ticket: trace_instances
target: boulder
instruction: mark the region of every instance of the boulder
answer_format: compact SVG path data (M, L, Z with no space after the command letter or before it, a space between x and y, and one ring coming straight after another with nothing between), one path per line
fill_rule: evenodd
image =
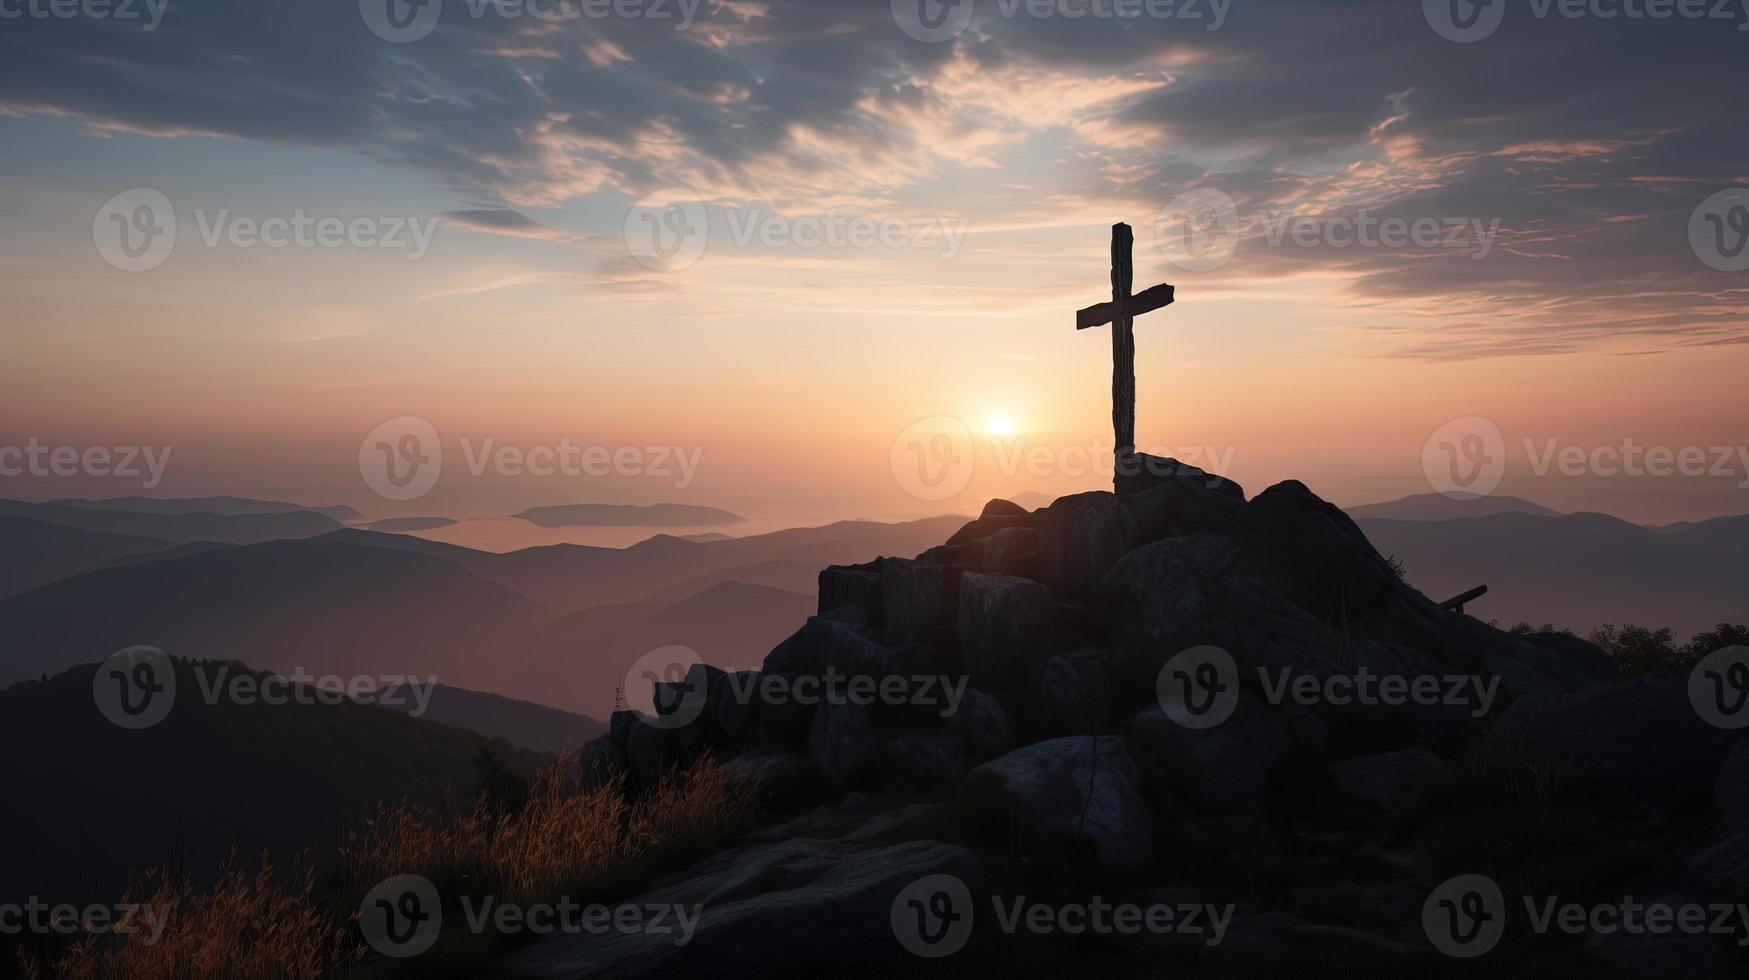
M1038 527L1039 518L1033 514L1022 513L981 517L967 524L949 538L945 545L949 548L973 544L983 540L1001 530L1019 527Z
M1167 457L1157 457L1142 453L1135 453L1115 460L1114 487L1117 496L1126 497L1146 493L1162 485L1179 484L1193 484L1242 504L1245 498L1243 490L1237 483L1221 476L1210 474L1198 467Z
M966 771L965 738L951 730L926 730L903 734L887 743L884 752L885 785L930 794L952 791Z
M1508 709L1490 733L1485 747L1490 764L1535 768L1568 785L1587 788L1635 802L1661 801L1677 807L1705 806L1715 796L1715 784L1725 762L1748 733L1717 728L1702 720L1689 699L1686 673L1654 673L1618 683L1594 686L1577 692L1520 699Z
M1233 528L1244 505L1243 496L1233 494L1203 478L1179 477L1160 481L1149 487L1120 497L1121 502L1135 520L1137 544L1150 543L1164 538L1199 533L1225 533Z
M948 607L945 577L941 566L915 560L889 559L883 567L881 578L881 605L884 627L901 636L915 638L925 637L937 627L944 624Z
M967 752L974 761L980 761L1000 755L1010 747L1011 739L1007 713L998 699L989 693L972 688L966 688L958 713L953 720L954 727L965 739Z
M749 780L758 788L762 800L769 806L789 806L814 798L819 790L819 775L808 761L790 753L774 752L755 752L741 755L726 762L723 767L729 773Z
M749 670L735 672L727 675L718 695L713 701L715 722L720 733L727 738L740 738L753 730L756 718L756 702L760 673Z
M1714 784L1714 802L1722 818L1730 823L1749 824L1749 738L1737 744L1720 768Z
M1246 504L1241 512L1235 537L1248 559L1248 572L1324 623L1344 624L1359 621L1396 597L1402 585L1388 562L1374 549L1361 530L1342 510L1322 500L1298 481L1288 481L1271 487Z
M809 760L835 788L844 789L871 783L879 776L875 768L880 759L881 742L869 718L867 709L858 703L826 701L815 710L808 746Z
M865 971L872 965L913 962L893 931L893 910L911 884L933 875L952 876L974 890L982 879L976 856L964 848L934 841L917 841L881 846L868 842L796 838L728 850L659 880L649 890L626 899L623 905L641 910L678 907L699 915L692 932L682 936L672 915L664 932L642 929L557 933L511 952L490 974L503 976L585 978L662 978L680 976L820 976Z
M634 788L641 793L649 793L683 763L684 755L678 739L673 731L640 720L631 730L626 750L627 766Z
M1045 733L1052 735L1081 735L1107 731L1112 727L1114 707L1125 684L1120 674L1117 655L1108 649L1085 648L1052 656L1042 671L1036 700L1040 723Z
M1053 589L1073 595L1089 593L1136 542L1136 520L1112 492L1095 491L1060 498L1047 509L1039 528L1038 549L1038 579Z
M1055 634L1055 607L1048 589L1034 581L1012 577L969 572L962 577L959 605L959 639L964 667L976 685L994 689L1030 687L1052 650Z
M900 634L826 616L815 616L768 655L762 668L766 672L796 675L803 674L821 676L831 669L841 676L868 676L878 679L889 676L908 676L931 671L932 656L928 647Z
M617 785L625 778L627 767L627 756L624 748L613 741L610 735L602 735L585 744L578 754L580 777L585 788L592 791L607 786Z
M857 606L862 610L865 622L878 625L882 622L881 609L881 559L872 562L856 565L827 567L820 572L818 578L818 612L822 614L848 606Z
M1569 633L1554 632L1548 633L1537 632L1519 635L1517 639L1547 651L1585 675L1601 683L1615 682L1618 678L1618 668L1613 656L1599 646Z
M1153 842L1147 814L1138 794L1136 771L1122 736L1060 738L1035 743L974 768L961 785L961 795L1006 816L1020 831L1024 843L1040 842L1084 852L1106 873L1136 875L1152 863Z
M996 517L1014 517L1027 516L1030 512L1016 503L1003 499L997 498L989 501L981 511L980 519Z
M1264 811L1271 775L1293 765L1316 766L1321 747L1314 744L1300 749L1287 722L1259 698L1245 692L1227 721L1207 729L1190 729L1170 718L1158 703L1138 713L1129 723L1129 745L1144 796L1163 814L1186 808L1199 817L1226 817Z
M1406 804L1448 783L1454 776L1454 769L1439 756L1423 748L1416 747L1395 752L1354 757L1335 764L1333 770L1338 787L1346 794L1388 812L1396 812Z
M1020 573L1029 572L1036 574L1039 531L1029 526L1004 529L977 543L974 569L983 573L1016 575L1031 577Z

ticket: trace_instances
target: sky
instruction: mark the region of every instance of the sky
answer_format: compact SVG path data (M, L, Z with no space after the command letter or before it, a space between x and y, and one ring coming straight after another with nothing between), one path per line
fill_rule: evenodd
M1110 298L1110 226L1133 225L1136 289L1170 281L1178 301L1137 321L1138 445L1236 478L1252 492L1291 478L1344 505L1438 491L1509 494L1653 524L1748 512L1749 145L1742 96L1749 4L1428 0L1139 0L794 2L377 0L289 3L261 0L0 0L0 498L237 495L354 506L370 515L491 518L558 502L693 503L779 523L934 514L1029 490L1051 495L1109 486L1111 329L1074 330L1074 310ZM131 448L163 467L119 465Z

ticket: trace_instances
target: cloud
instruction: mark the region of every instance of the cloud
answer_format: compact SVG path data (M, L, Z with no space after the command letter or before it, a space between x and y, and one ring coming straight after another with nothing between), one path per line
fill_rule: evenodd
M511 209L475 209L442 212L442 216L449 224L476 231L519 238L566 242L578 240L581 236L558 229L534 220L521 212Z

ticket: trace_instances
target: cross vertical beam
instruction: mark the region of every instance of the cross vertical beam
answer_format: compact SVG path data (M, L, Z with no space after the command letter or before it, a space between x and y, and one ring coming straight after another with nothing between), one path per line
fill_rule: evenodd
M1113 353L1112 410L1116 457L1119 462L1135 454L1135 348L1133 327L1135 318L1171 304L1175 298L1175 287L1169 284L1158 285L1133 295L1133 234L1129 224L1119 223L1112 228L1111 253L1112 301L1077 310L1076 324L1077 330L1111 324Z
M1134 318L1128 309L1133 285L1133 235L1129 224L1119 223L1113 227L1111 250L1112 305L1119 312L1112 322L1113 377L1112 381L1113 419L1116 455L1120 460L1134 454L1135 447L1135 423Z

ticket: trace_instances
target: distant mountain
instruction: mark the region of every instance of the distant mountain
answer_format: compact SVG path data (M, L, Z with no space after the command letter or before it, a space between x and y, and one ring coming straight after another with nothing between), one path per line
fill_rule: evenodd
M1420 521L1438 521L1490 516L1505 513L1521 513L1549 517L1561 516L1560 512L1521 498L1509 496L1479 496L1453 497L1435 493L1409 496L1394 501L1344 508L1353 519L1382 519Z
M436 529L453 526L459 522L451 518L433 517L413 517L388 519L356 526L366 530L388 533L402 533Z
M421 719L462 728L490 737L499 738L526 749L547 752L575 749L606 731L606 724L594 718L526 701L440 684L432 694ZM410 713L419 708L418 695L406 685L393 685L379 692L372 702L383 707Z
M139 731L122 730L99 714L92 695L95 665L77 666L44 682L31 681L0 691L0 744L7 745L7 778L16 788L28 787L29 804L0 807L0 840L8 843L0 866L0 904L35 895L46 901L116 901L130 869L172 865L209 882L233 845L247 863L267 847L285 869L296 851L310 846L330 861L341 829L371 817L382 802L469 800L475 789L475 756L486 746L521 769L539 764L539 757L468 731L362 704L206 704L192 665L178 662L175 705L162 723Z
M437 674L440 682L478 689L514 664L518 636L545 621L550 613L518 592L433 556L325 539L270 542L88 572L0 601L0 684L101 659L122 648L148 643L176 656L244 660L257 668L286 672L296 667L348 676L398 673Z
M205 541L233 544L250 544L269 540L313 537L339 529L343 526L333 518L305 510L285 512L229 515L204 512L180 514L165 514L111 509L103 506L57 503L47 504L0 500L0 516L21 517L86 530L151 538L174 544Z
M1669 626L1686 636L1726 621L1749 621L1749 594L1742 585L1749 580L1749 518L1732 518L1661 532L1600 514L1548 515L1504 513L1481 517L1437 521L1361 520L1357 522L1379 551L1403 561L1409 582L1435 599L1443 599L1485 583L1491 592L1467 608L1472 615L1510 625L1524 619L1536 625L1551 623L1584 632L1601 623Z
M704 542L661 534L624 549L559 544L496 555L405 535L382 535L351 529L334 533L328 538L374 547L413 551L450 561L479 576L514 589L560 613L597 606L635 602L685 581L720 575L701 584L707 587L731 569L777 561L813 567L813 575L828 565L863 562L882 555L910 557L939 544L965 523L966 517L948 516L896 524L856 521Z
M308 506L291 503L224 496L197 498L153 498L136 496L132 497L100 499L64 498L49 502L53 504L84 508L166 515L183 515L204 513L225 516L272 514L285 514L304 511L320 514L343 524L360 520L363 516L350 506Z
M174 546L168 542L139 536L106 533L64 526L16 516L0 516L0 598L9 597L84 571L106 562L145 552L161 552Z
M634 527L670 527L715 526L744 522L745 518L717 508L669 503L659 503L645 506L600 504L579 504L531 508L513 516L542 527L575 527L598 526Z
M754 667L777 645L816 611L816 597L758 585L726 581L672 604L642 603L590 609L561 618L545 627L533 644L534 656L510 683L509 694L604 718L614 709L615 694L627 671L640 656L664 646L690 647L703 661L727 669Z

